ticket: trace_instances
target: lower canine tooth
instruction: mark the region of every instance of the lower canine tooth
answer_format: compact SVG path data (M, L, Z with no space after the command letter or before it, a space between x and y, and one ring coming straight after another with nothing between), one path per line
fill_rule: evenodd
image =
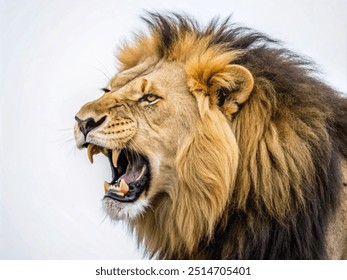
M121 178L120 185L119 184L120 188L119 190L122 194L126 195L129 191L129 187L123 178L122 180Z
M105 193L107 193L109 188L109 182L108 184L105 180L104 185L104 189Z

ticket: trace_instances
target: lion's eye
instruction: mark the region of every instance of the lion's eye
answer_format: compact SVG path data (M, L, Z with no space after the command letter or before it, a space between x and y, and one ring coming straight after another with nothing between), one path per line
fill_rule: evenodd
M146 102L151 104L157 100L162 98L154 94L147 94L143 96L137 101L142 102Z

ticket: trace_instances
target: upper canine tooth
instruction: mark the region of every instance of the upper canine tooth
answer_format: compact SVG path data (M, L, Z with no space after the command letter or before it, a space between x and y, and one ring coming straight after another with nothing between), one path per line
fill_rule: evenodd
M117 163L120 152L120 150L114 149L112 152L112 162L114 167L117 168Z
M120 183L120 187L119 192L123 193L125 196L129 191L129 187L125 181L124 179L121 179Z
M93 151L94 145L92 144L88 144L87 152L88 154L88 158L91 163L93 163Z
M96 154L100 153L100 149L96 146L93 144L88 144L88 157L90 162L93 163L93 155Z

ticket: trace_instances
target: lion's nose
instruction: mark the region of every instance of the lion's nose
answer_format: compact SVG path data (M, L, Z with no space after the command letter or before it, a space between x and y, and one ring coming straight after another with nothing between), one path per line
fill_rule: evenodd
M97 121L96 121L92 118L88 118L84 120L82 120L76 116L75 115L75 120L77 121L80 131L84 134L85 138L89 132L94 129L101 125L104 122L106 118L106 116L103 117Z

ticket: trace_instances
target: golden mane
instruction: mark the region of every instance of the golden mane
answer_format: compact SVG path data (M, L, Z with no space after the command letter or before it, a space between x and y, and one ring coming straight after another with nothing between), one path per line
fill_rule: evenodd
M270 236L273 223L283 226L283 232L288 224L309 222L307 226L318 226L313 223L324 223L329 212L335 209L341 186L339 169L334 166L336 148L333 129L329 127L333 113L330 99L338 98L332 90L312 77L306 61L286 50L266 47L265 43L275 43L264 35L240 28L231 29L228 20L219 25L217 19L203 30L194 21L177 15L166 17L154 14L145 19L151 27L151 35L140 35L133 46L124 45L118 56L123 70L134 67L149 57L156 61L163 59L183 63L186 70L190 91L196 96L202 120L203 127L197 127L176 157L179 185L169 197L156 206L157 210L142 218L133 225L138 232L140 240L144 240L150 252L159 252L159 258L177 258L206 257L204 250L199 247L203 239L208 243L214 238L216 226L222 231L229 227L230 211L245 216L245 221L238 226L240 230L232 237L238 240L238 245L232 244L233 253L227 257L245 257L246 236L264 234ZM232 67L234 63L249 69L238 76L246 75L246 82L236 75L238 69ZM302 255L297 258L316 258L326 254L323 246L315 255ZM248 100L243 104L234 96L247 91ZM224 96L227 92L235 93L230 100ZM332 185L327 184L332 177L337 182ZM246 224L251 233L244 233ZM230 128L225 116L232 122ZM254 79L247 77L249 71ZM293 80L295 85L289 85Z

